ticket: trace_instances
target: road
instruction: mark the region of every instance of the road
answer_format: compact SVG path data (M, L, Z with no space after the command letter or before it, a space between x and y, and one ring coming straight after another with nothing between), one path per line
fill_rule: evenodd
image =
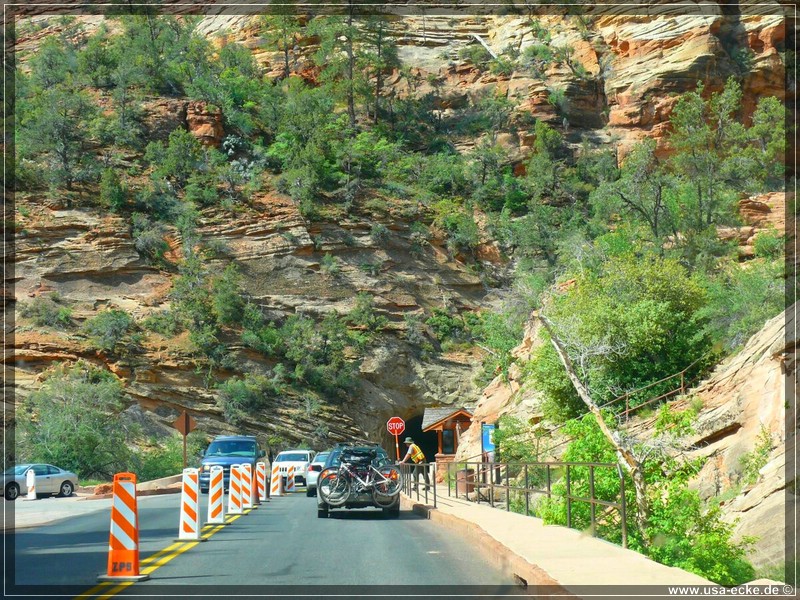
M148 497L139 499L141 572L150 574L151 579L131 585L97 584L97 575L106 571L109 513L105 508L55 523L6 534L6 547L13 550L12 568L6 571L6 593L45 594L53 593L77 595L92 591L90 597L100 594L170 596L177 594L192 597L202 594L219 595L277 593L309 593L322 596L337 591L367 590L395 594L411 585L414 590L460 590L467 586L479 586L493 593L511 590L512 577L489 566L481 550L456 533L405 510L398 519L385 519L380 511L369 509L332 512L330 519L316 519L316 498L307 498L303 492L275 499L222 527L205 529L206 542L173 543L178 531L179 494ZM202 497L201 512L204 516L206 496Z

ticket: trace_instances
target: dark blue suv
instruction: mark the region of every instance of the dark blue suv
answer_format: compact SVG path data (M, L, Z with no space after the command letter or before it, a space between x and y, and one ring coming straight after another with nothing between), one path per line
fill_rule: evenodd
M232 465L237 464L249 463L254 473L258 459L265 456L265 451L260 449L255 436L217 436L208 447L202 460L200 471L200 488L202 493L207 493L209 488L210 470L212 466L219 466L223 467L224 488L228 490L230 475L230 469Z

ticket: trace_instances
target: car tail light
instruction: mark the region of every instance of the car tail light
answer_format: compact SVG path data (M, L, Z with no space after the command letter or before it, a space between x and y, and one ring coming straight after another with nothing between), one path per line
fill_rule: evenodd
M321 471L321 466L319 465L310 465L309 468L310 471Z

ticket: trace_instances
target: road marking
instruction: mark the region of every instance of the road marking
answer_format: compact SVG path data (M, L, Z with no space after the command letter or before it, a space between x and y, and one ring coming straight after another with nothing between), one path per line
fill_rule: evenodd
M80 595L75 597L75 600L81 600L93 596L97 593L99 593L102 589L111 585L111 582L103 582L88 590Z
M144 565L155 561L164 555L181 546L185 542L176 542L165 548L153 554L142 560L140 564Z
M132 582L125 582L118 584L106 593L102 595L98 596L98 599L103 599L110 598L129 587L136 582L130 581Z

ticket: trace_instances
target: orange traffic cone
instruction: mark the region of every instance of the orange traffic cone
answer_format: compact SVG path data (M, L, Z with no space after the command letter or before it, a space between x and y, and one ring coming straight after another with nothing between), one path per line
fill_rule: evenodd
M286 492L295 492L295 468L292 464L288 468L287 473Z
M138 528L138 516L136 492L136 476L132 473L119 473L114 476L111 515L108 562L106 575L100 575L97 580L104 581L140 581L149 579L149 575L141 575L139 569Z
M37 493L35 485L35 472L33 468L31 468L26 471L26 476L27 496L23 499L26 501L37 500Z

